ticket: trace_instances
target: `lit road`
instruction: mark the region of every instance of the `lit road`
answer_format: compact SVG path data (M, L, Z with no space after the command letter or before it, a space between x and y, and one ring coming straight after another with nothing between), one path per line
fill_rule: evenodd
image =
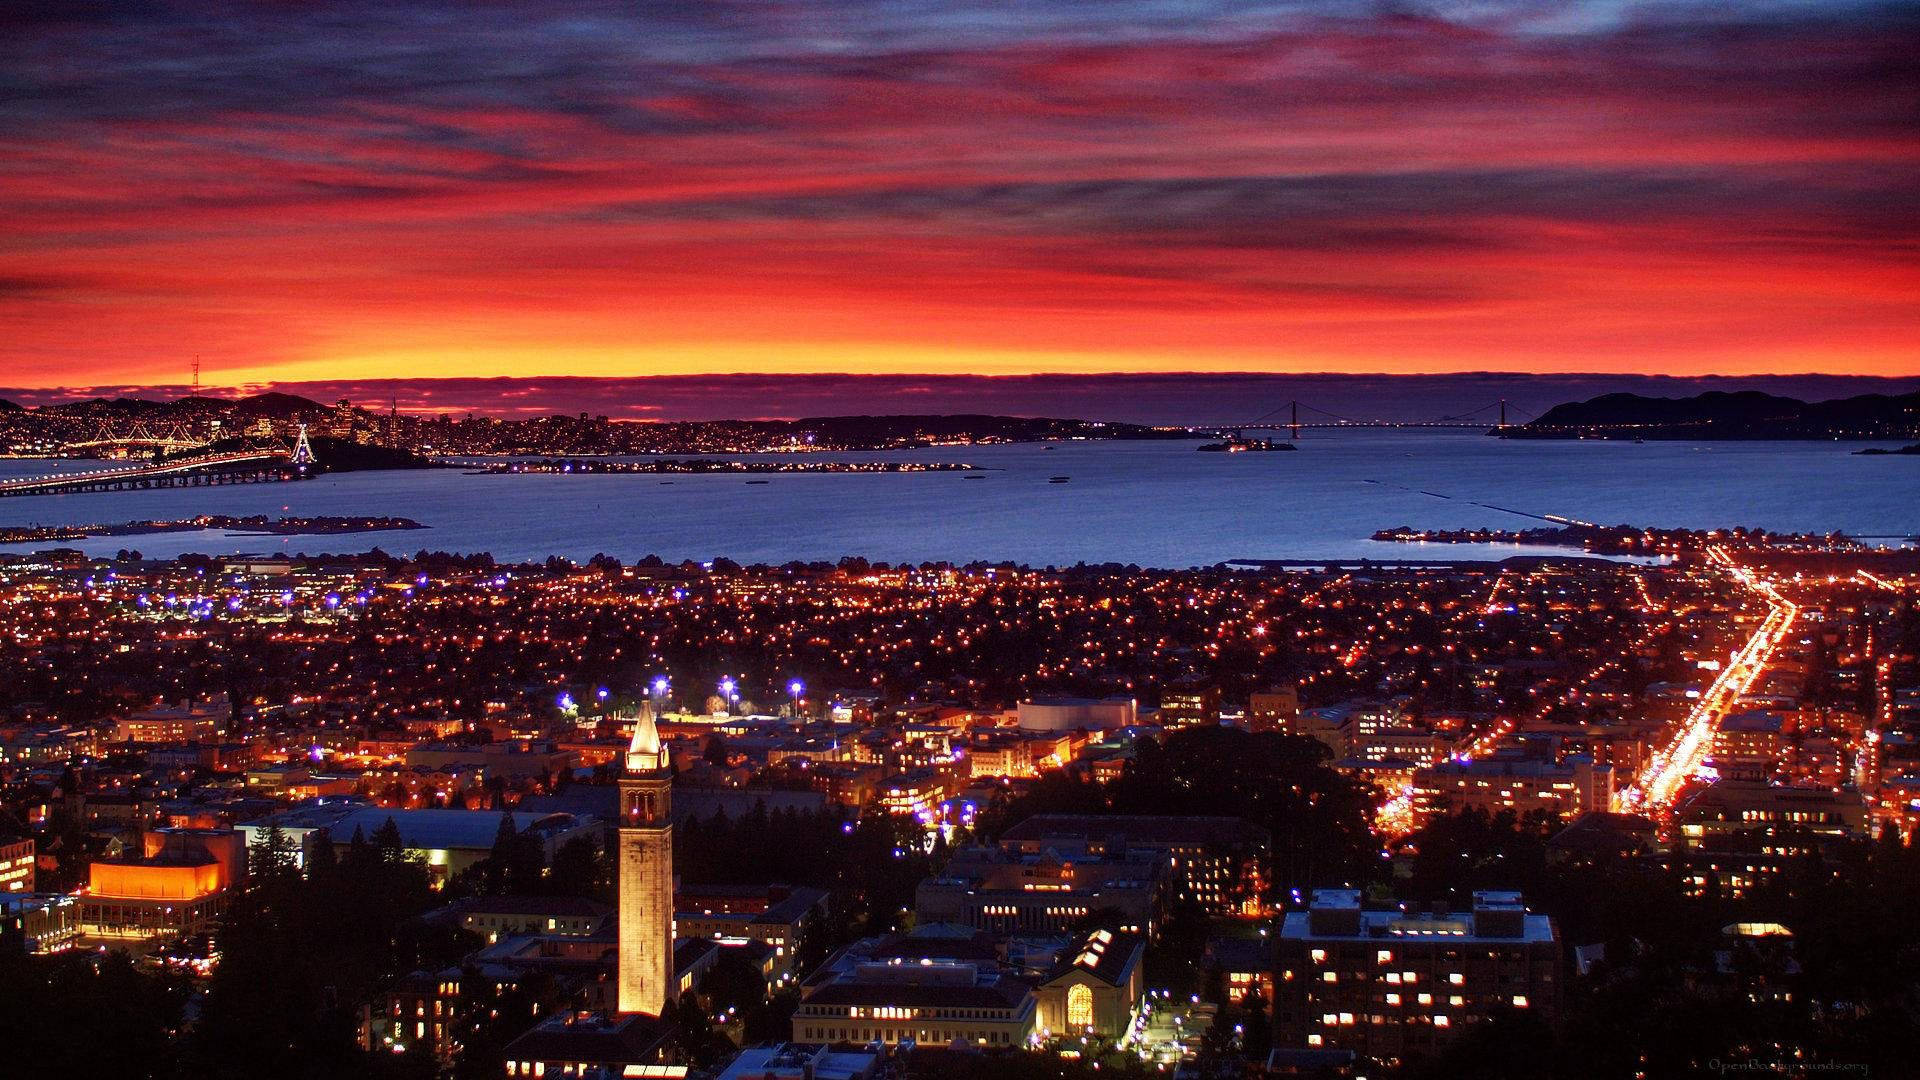
M1759 594L1770 605L1767 617L1728 662L1682 722L1674 738L1654 755L1631 786L1621 792L1616 800L1621 810L1645 813L1661 813L1668 809L1685 783L1696 774L1710 750L1717 727L1759 679L1776 649L1787 636L1799 609L1780 595L1773 585L1747 569L1736 565L1722 548L1709 548L1709 558L1745 587Z

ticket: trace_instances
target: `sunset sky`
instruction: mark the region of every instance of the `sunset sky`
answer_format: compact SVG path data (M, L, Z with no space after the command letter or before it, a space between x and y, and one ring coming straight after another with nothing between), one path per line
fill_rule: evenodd
M1255 0L875 0L220 3L11 1L0 8L0 386L55 387L182 382L195 354L210 385L395 378L751 372L1522 371L1920 374L1920 22L1912 7L1808 3L1296 3Z

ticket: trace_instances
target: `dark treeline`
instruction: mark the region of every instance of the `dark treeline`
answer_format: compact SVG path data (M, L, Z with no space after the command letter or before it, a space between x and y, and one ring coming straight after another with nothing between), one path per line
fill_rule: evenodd
M989 807L978 820L975 831L989 839L1015 823L1038 813L1217 815L1239 817L1268 830L1272 843L1267 881L1277 891L1350 882L1377 873L1377 848L1370 830L1371 790L1333 771L1325 744L1310 738L1219 727L1202 727L1170 733L1162 744L1146 739L1135 744L1135 757L1121 777L1104 785L1058 773L1041 778L1024 796Z
M761 803L735 820L721 814L677 824L674 837L676 873L682 881L697 884L784 884L816 887L829 891L830 920L810 941L801 962L823 959L826 950L862 936L891 931L904 925L919 881L933 870L942 852L926 850L917 824L877 812L853 819L837 812L807 813L791 810L770 811Z

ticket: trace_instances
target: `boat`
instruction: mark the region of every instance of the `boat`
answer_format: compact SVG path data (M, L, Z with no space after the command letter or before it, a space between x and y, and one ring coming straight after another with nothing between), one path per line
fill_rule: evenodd
M749 485L764 485L771 482L767 480L761 479L759 480L748 480L745 482Z
M1059 476L1051 476L1047 482L1055 484L1065 483L1071 480L1070 476L1061 475Z

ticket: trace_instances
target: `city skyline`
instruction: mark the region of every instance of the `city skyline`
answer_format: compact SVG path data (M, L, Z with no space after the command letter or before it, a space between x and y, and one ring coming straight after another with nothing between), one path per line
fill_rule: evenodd
M1418 13L1360 5L1123 3L1095 12L1067 5L679 5L642 12L576 0L544 7L395 5L124 5L82 18L51 4L13 9L2 57L9 135L1 142L0 363L14 387L177 384L196 355L207 386L434 377L844 372L909 374L1128 371L1536 371L1913 375L1920 370L1920 279L1912 268L1912 15L1876 5L1440 5Z

